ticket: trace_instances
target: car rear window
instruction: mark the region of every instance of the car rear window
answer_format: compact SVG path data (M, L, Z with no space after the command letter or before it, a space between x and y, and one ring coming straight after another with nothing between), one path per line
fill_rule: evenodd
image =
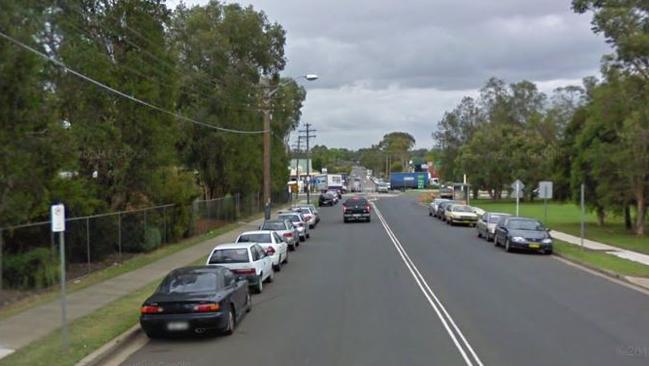
M345 205L367 205L368 203L366 199L362 198L350 198L345 201Z
M166 294L181 293L212 292L216 290L218 286L218 274L211 272L191 272L187 273L173 273L167 276L159 288L158 292Z
M453 211L458 212L473 212L473 210L471 207L467 206L453 206L452 209Z
M288 219L293 222L300 222L301 220L299 215L295 214L296 215L280 215L279 217Z
M491 215L490 217L489 215L489 219L488 222L491 223L497 223L498 221L501 217L502 216Z
M282 222L267 222L262 225L262 229L265 230L286 230L285 224Z
M270 233L256 233L252 234L243 234L238 238L237 242L241 243L244 242L265 243L272 243L272 241Z
M218 249L213 252L208 263L213 264L241 263L248 263L249 261L248 251L247 248L238 248L234 249Z

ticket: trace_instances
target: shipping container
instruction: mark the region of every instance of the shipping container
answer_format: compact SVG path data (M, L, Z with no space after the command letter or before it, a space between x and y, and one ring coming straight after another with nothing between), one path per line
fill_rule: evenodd
M423 189L428 187L428 172L416 172L414 173L390 173L390 179L391 189L395 190L406 189Z

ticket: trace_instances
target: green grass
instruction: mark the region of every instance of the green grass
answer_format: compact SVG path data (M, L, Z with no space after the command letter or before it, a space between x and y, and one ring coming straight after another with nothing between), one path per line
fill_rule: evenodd
M649 237L636 235L624 228L623 218L617 217L608 217L604 226L598 226L595 214L587 212L585 216L585 238L630 250L649 254ZM580 235L580 210L578 206L570 203L564 203L548 202L548 219L546 225L555 230L578 236ZM494 212L515 213L515 201L472 200L470 205ZM521 202L519 214L523 216L532 217L544 221L544 207L543 202L535 202Z
M593 267L626 276L643 277L649 277L649 266L624 259L602 252L583 249L576 245L566 243L561 241L555 240L554 245L554 252L565 258L577 263L582 264L588 267Z
M74 365L84 357L124 332L137 323L139 315L139 308L144 299L151 294L159 283L159 281L155 281L138 290L115 301L86 316L73 321L69 325L69 349L66 353L62 349L61 331L59 329L0 360L0 366L47 366L55 364L59 366Z
M138 255L123 262L118 265L109 267L89 274L89 275L67 283L67 289L69 294L95 284L115 277L120 275L140 268L172 254L235 229L242 225L233 223L211 231L205 234L190 238L177 243L166 245L149 253ZM5 319L24 311L39 305L56 300L59 295L59 286L54 286L53 288L10 304L0 309L0 319ZM263 214L257 214L245 219L251 221L263 217Z

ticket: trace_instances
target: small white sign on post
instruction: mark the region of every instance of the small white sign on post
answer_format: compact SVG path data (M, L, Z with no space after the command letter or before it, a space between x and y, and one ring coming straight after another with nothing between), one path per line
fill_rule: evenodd
M551 181L540 181L539 184L538 193L538 197L541 199L552 199L553 193L553 182Z
M63 204L51 205L51 232L65 232L65 208Z

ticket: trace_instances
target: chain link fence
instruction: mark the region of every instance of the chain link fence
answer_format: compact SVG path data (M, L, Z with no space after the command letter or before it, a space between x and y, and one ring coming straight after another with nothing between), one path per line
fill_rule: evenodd
M65 243L66 247L66 274L69 279L74 279L100 269L108 267L141 253L147 253L167 244L189 237L203 234L263 211L262 199L259 193L237 194L209 200L196 200L190 205L179 205L171 204L133 210L66 219ZM58 241L52 233L49 220L10 227L0 228L0 289L22 291L44 288L59 282L59 271ZM280 204L288 202L290 195L286 192L279 192L273 195L273 203Z

